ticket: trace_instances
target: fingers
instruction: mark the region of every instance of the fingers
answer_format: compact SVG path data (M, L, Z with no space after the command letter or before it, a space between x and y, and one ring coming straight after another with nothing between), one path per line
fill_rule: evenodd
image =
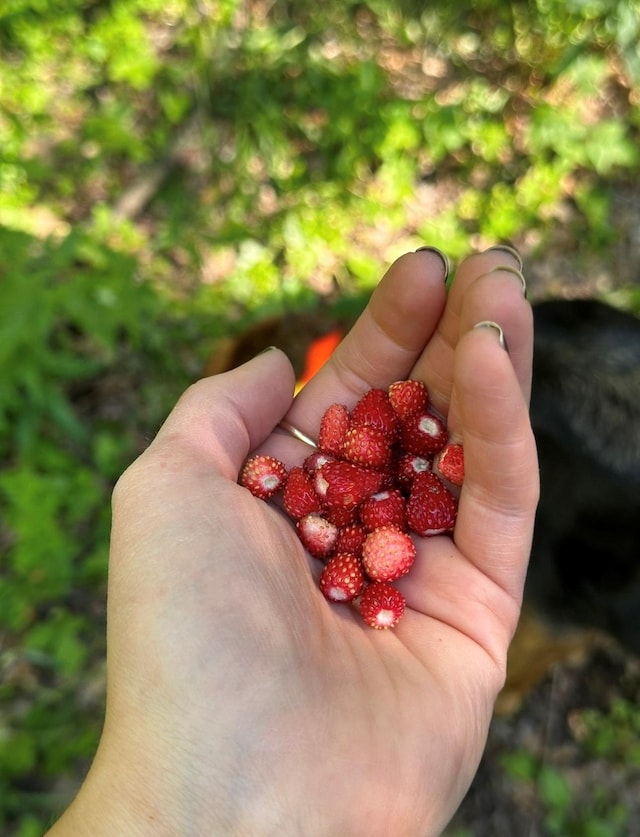
M413 377L426 381L435 409L445 415L449 414L453 385L453 357L459 337L480 319L493 319L500 323L505 333L520 386L527 400L530 392L532 344L530 308L526 302L524 280L520 271L521 261L516 251L500 246L469 257L460 265L448 295L443 283L446 276L445 264L436 251L427 249L403 256L392 265L374 292L366 309L327 363L299 394L287 415L287 421L312 439L316 438L320 417L329 404L339 402L351 407L365 390L372 387L383 387L400 378Z
M198 382L185 393L158 436L158 444L170 434L181 434L234 476L248 452L260 446L282 418L312 439L317 438L320 418L328 405L337 401L351 408L366 389L386 386L397 378L416 377L426 381L436 408L446 415L453 400L453 358L459 338L477 319L495 319L504 328L521 391L528 397L531 362L531 340L530 308L524 301L518 270L519 257L508 249L495 248L467 258L460 267L448 296L445 285L446 263L436 250L426 249L400 257L387 271L357 322L329 360L292 402L293 370L281 352L270 352L231 372ZM307 446L289 437L269 440L268 449L289 463ZM459 432L456 410L449 416L453 432Z
M460 319L460 334L466 334L475 323L485 320L497 322L503 330L511 361L523 395L527 403L530 397L533 350L533 321L531 308L525 299L520 277L509 271L505 265L496 270L479 277L470 285L463 301Z
M491 328L473 328L460 339L454 363L456 405L465 452L465 479L461 494L454 542L466 558L518 602L523 588L539 491L536 446L530 424L527 404L522 394L520 384L508 353L500 345L496 331Z
M523 399L528 404L530 398L533 356L533 316L531 307L525 300L521 293L519 280L507 271L500 269L494 272L481 276L470 285L462 304L460 316L460 334L466 334L479 322L496 322L501 329L503 336ZM462 433L458 405L457 388L454 383L451 387L447 415L448 428L451 438L460 440ZM455 362L451 368L455 370Z
M517 622L527 566L539 489L536 447L529 420L528 408L519 379L508 352L501 343L499 329L485 325L470 328L458 341L453 360L454 381L452 403L465 452L465 472L453 542L447 537L435 537L420 544L422 559L399 585L406 594L408 606L473 639L496 663L497 683L500 688L508 646Z
M530 320L530 308L525 301L525 284L520 270L521 260L515 251L499 246L478 254L474 254L463 261L457 271L449 293L445 311L432 340L411 371L411 376L424 380L428 387L434 407L444 415L448 415L453 383L454 352L461 335L466 333L473 324L482 320L495 320L503 328L521 388L527 399L530 390L532 343Z
M402 256L389 269L375 290L365 310L326 364L303 389L296 398L287 416L289 422L311 437L316 439L321 415L331 403L343 403L351 408L366 389L387 386L393 381L407 376L436 328L446 301L446 269L443 260L434 250L424 250Z
M171 447L179 444L186 445L209 469L213 463L225 476L235 480L242 463L250 451L258 447L273 430L290 406L295 386L295 376L291 364L281 351L273 348L230 372L200 380L189 388L182 396L165 422L149 450L156 451L159 446Z

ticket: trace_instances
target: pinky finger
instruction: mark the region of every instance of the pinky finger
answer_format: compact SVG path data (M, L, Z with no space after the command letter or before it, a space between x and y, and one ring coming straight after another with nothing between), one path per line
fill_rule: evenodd
M530 549L539 489L537 455L526 402L506 347L500 341L499 329L491 327L472 328L459 342L454 363L454 388L455 406L465 453L465 475L455 533L456 545L473 564L516 600L521 597Z

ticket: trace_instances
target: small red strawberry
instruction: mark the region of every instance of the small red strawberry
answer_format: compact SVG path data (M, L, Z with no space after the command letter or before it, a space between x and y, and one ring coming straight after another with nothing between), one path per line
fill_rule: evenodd
M452 532L457 517L457 499L450 487L462 484L464 476L463 446L449 441L444 421L428 408L429 400L426 384L416 380L394 382L387 390L375 389L365 392L350 413L344 404L333 403L323 414L319 431L319 446L301 465L289 469L273 457L261 455L248 459L238 481L259 497L267 499L281 490L284 509L296 522L298 538L311 555L326 562L319 579L322 592L332 602L358 601L364 622L378 629L393 627L405 612L405 597L390 583L408 573L416 560L415 535L429 536Z
M345 552L360 556L367 533L363 525L357 523L353 523L340 528L338 534L335 547L336 553Z
M321 452L336 456L341 455L343 441L350 422L349 413L346 406L342 404L336 403L329 406L322 416L320 424L318 439L318 448Z
M414 482L407 505L407 521L409 529L419 535L426 537L453 531L457 514L457 500L436 474L432 472L426 472L417 476Z
M406 604L404 597L397 588L387 582L374 581L366 586L360 600L360 610L362 617L367 624L376 629L384 629L394 627L404 613Z
M351 424L364 424L375 427L384 433L390 444L392 443L396 433L398 424L398 419L385 390L373 388L367 391L356 404L351 412Z
M321 510L321 504L320 500L315 492L312 478L302 467L294 466L289 470L284 487L282 496L284 509L291 518L297 520L306 515Z
M336 506L346 508L354 508L379 489L382 483L383 477L380 473L349 462L337 461L328 463L316 472L314 479L314 486L317 493L326 506Z
M362 563L369 578L380 581L393 581L408 573L414 563L416 555L416 548L410 536L392 526L384 526L369 533L362 547Z
M405 490L410 488L417 474L432 470L432 461L430 457L425 457L410 453L403 453L397 458L396 467L395 479L398 485Z
M441 450L447 442L448 436L446 427L441 419L429 412L419 412L406 417L401 423L400 432L400 443L405 451L422 456L430 456Z
M462 485L464 478L464 454L462 445L455 443L449 443L440 451L434 464L437 471L442 477L452 484L458 486Z
M371 531L384 526L394 526L403 531L406 527L406 514L405 510L406 502L399 489L385 489L372 495L360 505L359 514L360 519L367 531Z
M426 386L422 381L414 380L406 380L404 381L397 381L391 384L388 389L388 397L394 411L399 418L403 419L417 412L424 412L428 403L428 391Z
M297 521L296 526L300 540L312 556L321 559L327 558L333 553L339 529L319 514L311 513Z
M364 575L360 561L355 555L348 553L337 553L326 563L319 580L320 589L327 599L334 602L351 602L359 595L364 585Z
M351 506L347 507L338 505L326 506L323 510L323 516L340 529L354 524L358 522L358 506Z
M267 499L278 493L284 485L287 474L286 466L280 461L273 457L266 455L255 455L247 460L244 465L239 478L240 485L244 486L255 496L261 499Z
M391 457L391 446L388 438L383 431L372 425L352 424L345 436L342 449L342 457L348 461L375 469L382 469L390 463Z

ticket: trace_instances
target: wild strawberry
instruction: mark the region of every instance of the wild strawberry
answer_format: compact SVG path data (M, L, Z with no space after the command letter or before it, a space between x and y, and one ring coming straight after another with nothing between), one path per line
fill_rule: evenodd
M319 514L311 513L298 520L296 524L300 540L312 556L321 559L327 558L333 553L339 529Z
M427 537L453 531L457 514L457 500L436 474L432 472L425 472L415 479L407 505L407 522L409 529L419 535Z
M321 511L321 502L314 490L313 479L302 467L294 466L289 470L284 487L282 496L284 509L290 517L296 520L308 514Z
M453 531L457 512L457 500L448 486L461 484L464 475L463 446L449 442L444 420L428 409L428 391L423 382L414 380L393 382L387 391L375 388L364 393L350 413L344 404L333 403L321 418L318 449L288 472L283 464L270 456L256 456L247 461L238 481L265 500L282 489L284 511L295 520L298 537L311 555L326 562L320 577L320 589L329 600L339 602L358 600L364 621L375 628L393 627L405 611L405 599L390 582L409 573L417 555L413 535L428 536Z
M354 506L344 507L346 506L333 505L324 507L323 512L324 517L340 529L350 526L358 522L358 507Z
M404 489L410 489L417 474L432 470L432 458L410 453L402 453L398 458L395 467L395 479L398 486Z
M370 531L385 526L394 526L399 529L404 530L406 526L405 500L401 492L397 489L385 489L372 495L361 504L359 511L359 517L366 530Z
M336 553L344 552L353 554L359 557L361 554L363 544L367 535L367 532L363 525L357 523L353 523L338 529L339 530L335 546Z
M352 424L345 436L342 449L342 457L348 461L375 469L380 469L389 464L391 457L391 447L388 439L383 431L371 425Z
M392 489L397 487L393 451L392 452L392 457L390 463L382 469L379 472L382 478L380 490L387 489Z
M318 448L321 452L337 456L341 455L343 441L350 422L349 414L346 405L336 403L329 406L324 413L321 419L318 438Z
M360 608L361 616L367 624L376 629L384 629L394 627L405 612L405 599L400 591L387 582L375 581L366 586L360 600Z
M426 456L433 455L442 449L446 443L448 438L446 427L440 418L428 412L419 412L406 417L401 423L400 432L400 444L406 452Z
M347 508L354 508L379 489L383 479L380 473L349 462L337 461L328 463L316 472L314 479L314 486L317 493L326 506L330 507L335 506Z
M367 391L356 404L351 412L351 424L364 424L375 427L384 433L388 441L392 443L397 430L398 420L385 390L373 388Z
M428 402L428 391L426 386L422 381L414 380L408 380L404 381L398 381L391 384L388 389L388 397L394 411L399 418L403 419L415 413L422 412L426 409Z
M255 455L247 460L244 465L239 478L240 485L244 486L255 496L261 499L267 499L278 493L283 486L287 475L286 466L280 461L273 457L266 455Z
M416 555L416 548L410 536L392 526L384 526L368 534L362 548L362 563L369 578L380 581L393 581L408 573L414 563Z
M440 451L434 464L437 471L440 475L450 483L457 486L461 486L464 479L464 454L462 444L449 443Z
M360 593L364 584L364 575L360 561L355 555L348 553L337 553L327 563L323 569L319 581L320 589L327 599L334 602L352 602Z

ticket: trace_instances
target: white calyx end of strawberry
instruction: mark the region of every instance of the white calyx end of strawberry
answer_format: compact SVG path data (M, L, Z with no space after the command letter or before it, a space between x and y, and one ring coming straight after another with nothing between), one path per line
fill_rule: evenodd
M352 597L347 593L343 587L336 585L327 587L325 594L327 598L334 602L346 602L350 601Z
M316 492L320 498L325 499L329 485L328 481L319 473L317 473L314 485Z
M273 474L271 475L265 475L259 479L261 485L264 490L270 492L278 490L281 484L282 480L278 475Z
M392 627L397 620L397 613L390 609L380 609L376 615L375 620L378 626L385 628Z
M371 495L370 499L372 500L379 501L387 499L391 496L389 489L384 489Z
M430 416L424 416L420 421L418 426L419 426L420 431L431 437L437 437L441 431L441 426L437 419Z

